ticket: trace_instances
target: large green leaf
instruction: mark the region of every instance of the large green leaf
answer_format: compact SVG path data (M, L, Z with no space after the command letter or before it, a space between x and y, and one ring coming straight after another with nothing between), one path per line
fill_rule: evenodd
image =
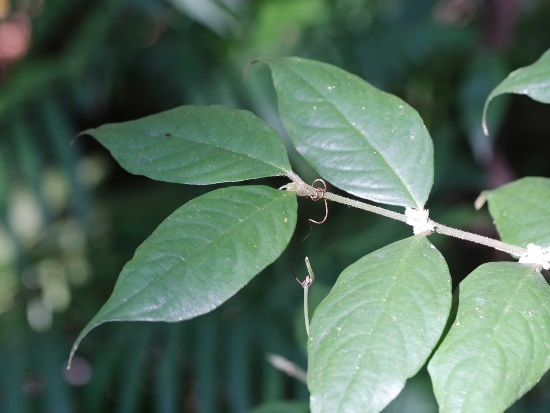
M72 355L83 337L93 328L107 321L178 321L192 318L213 310L233 295L280 255L288 243L295 228L297 204L294 193L261 186L243 186L216 190L199 197L185 204L168 217L137 250L132 260L127 263L121 273L111 296L95 317L87 325L76 340Z
M535 384L550 366L550 288L540 273L531 267L516 263L504 262L483 264L461 282L458 291L459 304L457 316L449 332L429 363L428 369L432 379L435 393L441 412L448 413L456 412L481 413L502 412Z
M397 396L404 386L406 379L414 375L422 366L435 346L445 326L451 305L451 283L448 268L442 255L423 236L414 236L387 246L364 257L344 270L326 299L318 306L312 319L308 344L308 383L311 393L311 408L313 413L354 412L378 412Z
M488 106L495 97L506 93L523 94L543 103L550 103L550 50L547 50L536 62L531 65L518 69L509 74L500 84L495 87L486 100L483 112L483 126L486 134L489 134L485 122Z
M284 144L277 133L265 123L250 112L219 106L184 106L132 121L105 125L80 133L91 135L107 148L123 168L132 173L143 175L158 180L177 183L194 184L207 184L238 181L263 177L289 174L291 169Z
M520 179L496 189L486 192L490 213L494 220L502 241L525 247L530 243L536 244L540 246L550 246L550 179L538 177L530 177Z
M297 149L316 170L319 174L336 186L354 195L381 203L421 208L425 204L433 183L433 146L430 136L417 112L398 97L380 91L358 77L328 64L297 58L264 59L271 69L278 100L280 116L285 128Z

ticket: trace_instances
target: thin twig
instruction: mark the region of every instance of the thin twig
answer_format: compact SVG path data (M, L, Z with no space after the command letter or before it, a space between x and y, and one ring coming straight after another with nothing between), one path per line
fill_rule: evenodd
M434 232L487 246L507 253L515 257L519 257L525 253L526 249L521 247L483 236L450 227L431 221L434 225ZM324 192L323 197L327 200L333 201L338 203L370 212L403 222L407 224L407 217L403 214L399 213L376 206L328 192ZM316 189L304 182L299 176L291 172L288 176L293 182L286 185L281 189L289 190L294 192L299 196L311 197L316 195Z
M307 373L302 369L294 363L282 356L275 354L270 353L266 357L269 363L277 369L287 374L288 376L293 377L307 384Z
M297 277L296 279L299 284L303 287L304 293L304 315L305 327L307 336L309 336L309 329L310 325L309 318L308 292L309 288L312 284L314 280L314 274L309 261L308 257L306 256L305 261L308 273L304 281L300 281Z

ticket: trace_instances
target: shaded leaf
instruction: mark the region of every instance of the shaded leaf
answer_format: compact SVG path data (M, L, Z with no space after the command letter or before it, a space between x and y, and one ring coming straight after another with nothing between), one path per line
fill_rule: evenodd
M503 241L520 246L525 247L531 242L540 246L550 246L550 179L538 177L526 177L518 180L486 193L490 213L495 223L500 236Z
M540 273L533 268L516 263L502 262L485 264L479 267L461 282L459 289L459 302L457 316L449 332L429 363L428 369L433 381L435 394L442 412L502 412L532 387L550 367L550 288Z
M293 193L262 186L246 186L225 188L213 191L188 202L169 216L137 250L132 260L128 262L122 270L111 297L80 334L73 347L71 356L82 339L92 328L109 321L178 321L192 318L213 310L233 295L280 255L288 243L295 227L297 203Z
M163 181L188 184L210 184L222 182L231 182L264 177L289 174L291 169L284 144L277 133L264 122L250 112L219 106L184 106L128 122L108 124L80 133L91 135L110 151L112 155L123 168L132 173Z
M404 386L406 379L414 375L422 366L435 346L445 326L451 305L451 282L448 268L441 254L423 236L414 236L389 245L364 257L344 270L326 299L318 307L313 316L308 344L309 367L308 372L308 383L311 393L311 412L379 412L397 396Z
M352 194L374 201L389 204L422 208L426 201L433 183L433 146L430 136L417 112L398 97L380 91L358 77L328 64L298 58L264 59L271 69L278 100L280 116L285 128L297 149L319 174L336 186Z
M547 50L536 62L531 65L518 69L509 74L490 94L485 103L483 111L483 126L485 134L489 134L486 124L486 115L489 105L494 98L500 95L507 93L524 94L542 103L550 103L550 50Z

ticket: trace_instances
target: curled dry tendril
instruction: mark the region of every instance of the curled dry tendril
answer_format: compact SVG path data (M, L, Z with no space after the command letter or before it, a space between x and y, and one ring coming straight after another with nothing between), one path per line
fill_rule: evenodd
M327 221L328 215L328 207L327 200L323 197L327 189L325 181L319 178L315 179L311 185L314 191L314 194L308 196L313 201L317 201L323 199L325 206L325 216L321 221L317 221L310 218L309 221L316 224L322 224ZM316 186L319 182L323 187Z

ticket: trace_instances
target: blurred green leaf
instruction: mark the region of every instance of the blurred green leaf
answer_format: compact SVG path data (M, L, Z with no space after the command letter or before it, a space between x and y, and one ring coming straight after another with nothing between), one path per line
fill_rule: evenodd
M295 227L297 204L295 194L262 186L247 186L219 189L199 197L182 206L166 219L136 251L135 256L123 268L111 297L80 334L73 347L71 357L82 339L93 328L107 321L178 321L192 318L213 310L233 295L280 255L288 243Z
M531 65L518 69L509 74L490 94L487 99L483 111L483 127L486 135L488 133L486 122L486 115L489 105L494 98L502 94L507 93L524 94L542 103L550 103L550 50L547 50L536 62Z
M516 263L487 263L479 267L460 283L458 292L459 300L457 318L427 367L433 382L435 394L442 412L502 412L538 382L550 366L550 287L540 273L533 268Z
M504 69L502 60L494 56L485 56L472 61L465 78L459 90L460 120L466 134L473 153L477 161L483 164L489 162L493 156L493 140L486 137L481 126L482 112L487 95L491 92L491 88L507 73ZM487 124L490 129L494 129L500 126L504 118L505 111L508 105L508 99L503 98L495 102L491 111L487 119Z
M143 325L133 324L127 324L125 325L120 325L115 329L111 329L111 334L103 337L103 340L96 344L95 348L99 350L94 358L92 379L86 387L86 396L84 403L89 413L102 413L109 410L109 401L105 394L111 392L113 388L116 388L121 376L130 363L138 363L143 366L142 360L137 360L134 353L134 358L130 360L128 356L128 348L134 344L133 341L136 335L136 330L141 330Z
M188 324L182 323L180 328L172 328L164 330L165 339L161 359L158 364L156 372L155 391L154 390L155 402L155 411L159 413L172 413L178 411L178 401L181 396L180 392L181 390L178 384L179 380L182 361L189 351L183 338L182 329L188 328Z
M297 43L309 27L314 27L327 25L331 12L327 0L264 0L258 10L256 18L256 28L246 40L252 50L260 50L265 55L283 55L288 53L289 46Z
M225 341L221 333L220 323L219 319L210 314L202 319L197 324L197 328L194 338L194 356L192 360L194 376L200 385L196 390L196 398L201 407L201 411L205 413L216 413L216 400L217 392L222 382L221 375L223 369L222 364L223 359L220 356L221 350L217 343Z
M219 106L184 106L136 120L120 123L104 125L81 133L91 135L107 148L123 168L132 173L143 175L156 180L178 183L195 184L211 184L221 182L231 182L264 177L289 174L291 169L283 142L274 130L250 112Z
M144 368L147 358L146 357L152 335L151 333L153 330L151 325L141 326L140 330L134 330L131 341L132 345L132 351L124 354L127 362L123 371L120 382L121 386L118 397L117 404L117 413L130 413L142 410L142 406L140 406L140 395L139 388L142 383Z
M250 356L253 347L251 344L255 338L251 336L251 323L239 323L232 329L225 342L225 349L224 353L227 358L227 374L228 404L233 412L244 412L250 410L253 385L254 379L250 376L251 366L251 360Z
M57 82L66 74L68 67L65 61L58 60L53 63L32 61L24 62L19 70L10 77L10 81L3 84L0 93L0 120L9 119L13 114L13 108L18 109L32 99L43 98L47 98L44 93L46 89Z
M503 241L524 247L531 243L541 246L550 246L550 179L539 177L526 177L518 180L486 193L490 213L493 218L500 236Z
M285 128L297 149L316 170L322 176L336 186L354 195L382 203L422 208L426 201L433 183L433 148L430 136L417 112L398 97L380 91L358 77L328 64L298 58L262 59L270 66L278 98L279 112Z
M0 363L2 367L0 370L0 384L2 387L2 397L0 397L0 410L5 413L26 413L31 412L31 401L21 391L28 382L28 378L25 373L29 370L29 354L26 352L27 348L16 343L9 343L10 340L0 340ZM40 344L34 344L38 348Z
M229 8L230 5L218 0L202 0L198 2L191 0L168 0L174 7L187 15L194 20L202 24L221 36L227 36L233 32L237 26L238 21L237 17Z
M41 336L40 344L35 347L36 364L39 370L39 376L43 382L48 384L44 389L41 399L42 410L63 413L68 413L72 412L71 399L70 391L63 376L64 348L60 339L56 332L49 332Z
M308 344L309 365L308 382L311 393L311 408L313 412L379 412L395 398L404 387L406 379L418 372L435 346L445 326L451 305L451 282L449 272L444 259L425 237L415 236L391 244L364 257L344 270L326 299L318 307L313 316Z
M69 118L63 107L52 99L43 102L42 109L44 120L44 133L48 136L51 141L51 146L65 175L70 185L71 197L70 208L74 210L76 215L80 217L84 223L88 216L88 197L85 189L77 177L78 153L69 143L72 136L74 136L74 130Z
M309 413L309 406L307 402L301 401L276 401L274 402L269 402L261 405L249 412L251 413Z
M0 222L4 222L7 209L8 200L9 196L10 183L8 177L8 173L9 159L7 155L7 146L5 140L1 140L0 143Z

